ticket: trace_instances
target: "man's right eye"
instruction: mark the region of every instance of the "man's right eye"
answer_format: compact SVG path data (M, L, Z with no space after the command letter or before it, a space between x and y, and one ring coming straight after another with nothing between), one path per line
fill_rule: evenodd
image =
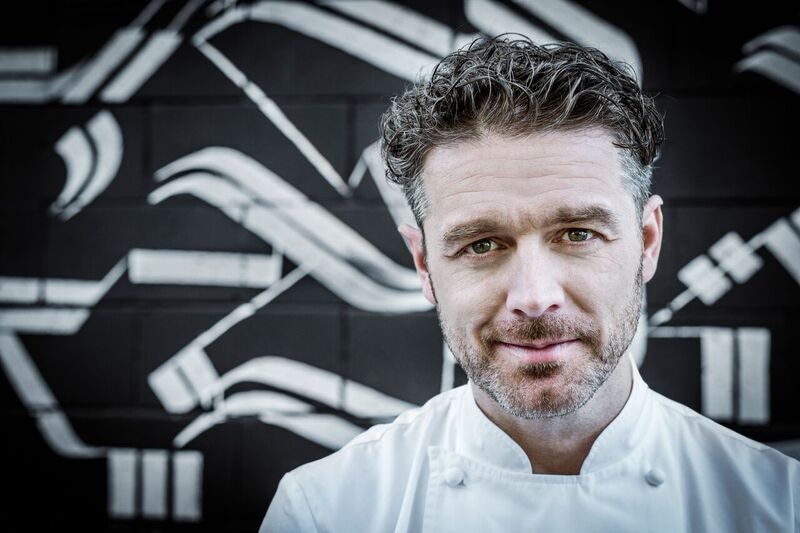
M468 246L469 251L477 255L482 255L499 248L498 244L494 240L490 239L483 239L473 243Z

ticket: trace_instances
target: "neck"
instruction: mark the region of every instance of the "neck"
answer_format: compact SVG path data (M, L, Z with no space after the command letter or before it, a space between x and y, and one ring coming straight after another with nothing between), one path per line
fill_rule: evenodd
M534 419L523 419L510 414L482 390L471 384L475 400L478 406L491 421L511 437L523 450L532 464L532 473L572 475L578 474L584 461L598 436L622 410L631 392L633 377L630 361L624 354L612 374L585 405L571 414L561 417Z

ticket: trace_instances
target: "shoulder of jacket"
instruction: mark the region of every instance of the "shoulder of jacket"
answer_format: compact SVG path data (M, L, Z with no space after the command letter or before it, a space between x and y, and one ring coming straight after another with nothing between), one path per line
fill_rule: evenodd
M708 437L715 437L729 445L759 452L778 452L772 448L742 435L693 410L688 407L651 390L652 397L669 415L677 417L687 426L699 431L699 433Z

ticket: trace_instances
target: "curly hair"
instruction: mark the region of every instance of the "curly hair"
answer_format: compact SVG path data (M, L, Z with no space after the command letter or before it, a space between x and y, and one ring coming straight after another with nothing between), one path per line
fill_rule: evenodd
M524 136L532 133L600 127L610 132L620 153L623 170L623 182L632 195L639 215L649 193L653 165L664 137L662 119L652 99L642 93L628 64L611 60L599 50L570 43L562 43L539 46L522 36L501 35L493 38L479 38L466 47L447 56L436 66L429 81L421 81L393 99L381 120L381 152L386 165L386 177L400 186L421 229L427 203L421 176L426 156L434 147L478 139L489 132L511 137Z

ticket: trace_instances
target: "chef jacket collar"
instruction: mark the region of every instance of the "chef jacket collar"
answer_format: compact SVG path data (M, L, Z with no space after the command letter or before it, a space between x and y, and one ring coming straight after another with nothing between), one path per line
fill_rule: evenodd
M461 429L456 444L456 452L499 468L524 473L531 473L531 465L527 456L520 446L507 434L486 417L475 402L471 387L467 386L461 400L459 423ZM633 384L629 397L620 413L602 432L595 441L580 470L581 476L601 469L627 457L644 437L646 421L641 417L647 400L646 391L648 387L641 377L632 356L628 353L628 360L632 367Z

